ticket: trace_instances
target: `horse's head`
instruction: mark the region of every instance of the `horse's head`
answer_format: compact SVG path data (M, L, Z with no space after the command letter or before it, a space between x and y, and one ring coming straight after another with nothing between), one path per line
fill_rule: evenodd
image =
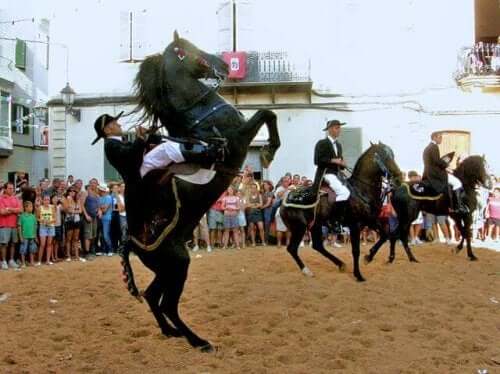
M373 156L373 160L380 173L383 177L388 178L393 185L397 186L401 185L402 173L394 158L394 153L389 146L380 142L376 144L371 143L371 146L369 150Z
M490 172L488 164L484 156L473 155L475 156L469 156L458 165L455 174L462 182L466 186L475 187L478 183L487 189L491 189L493 187L493 183Z
M174 33L174 39L166 48L163 55L166 63L170 67L175 67L174 71L184 71L190 76L196 79L205 78L209 78L216 79L220 81L226 78L228 74L228 66L223 60L215 55L206 52L198 48L186 39L180 37L176 30Z

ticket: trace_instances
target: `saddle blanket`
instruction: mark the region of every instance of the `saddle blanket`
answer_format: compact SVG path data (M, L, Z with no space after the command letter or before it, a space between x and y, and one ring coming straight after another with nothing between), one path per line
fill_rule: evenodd
M421 200L437 200L442 197L442 193L437 193L429 186L425 184L420 182L414 183L404 183L402 184L406 189L410 197L414 199Z
M202 168L193 174L188 175L176 174L175 175L177 178L193 184L202 185L210 183L214 177L216 173L216 171L211 169L206 169Z

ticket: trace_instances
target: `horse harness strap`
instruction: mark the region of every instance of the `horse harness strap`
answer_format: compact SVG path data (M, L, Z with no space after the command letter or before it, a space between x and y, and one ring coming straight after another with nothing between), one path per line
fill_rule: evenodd
M227 106L230 106L230 104L224 101L219 101L213 105L209 105L206 107L202 105L197 105L187 110L183 113L188 123L187 127L191 129L200 125L211 116L216 113L221 109Z

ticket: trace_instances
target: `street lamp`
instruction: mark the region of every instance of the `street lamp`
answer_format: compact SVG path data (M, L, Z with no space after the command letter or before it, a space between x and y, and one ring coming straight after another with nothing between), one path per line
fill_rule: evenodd
M63 104L64 104L66 109L66 113L71 114L78 122L80 121L81 111L78 109L71 108L74 102L76 93L75 92L71 87L68 82L67 82L65 87L60 91L62 99Z

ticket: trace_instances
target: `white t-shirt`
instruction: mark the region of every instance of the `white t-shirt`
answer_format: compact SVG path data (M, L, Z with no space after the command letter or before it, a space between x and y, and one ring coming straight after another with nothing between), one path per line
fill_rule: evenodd
M119 203L123 205L124 206L125 206L124 197L120 194L118 194L117 197L119 201ZM120 216L126 216L126 212L124 209L124 211L119 213Z

